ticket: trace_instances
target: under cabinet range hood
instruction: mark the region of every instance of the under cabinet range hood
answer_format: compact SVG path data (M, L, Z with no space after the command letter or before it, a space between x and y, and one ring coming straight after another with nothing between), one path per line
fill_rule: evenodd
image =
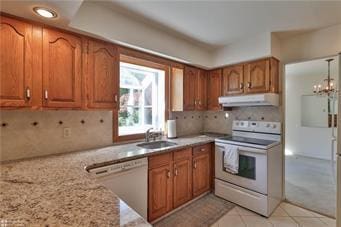
M279 104L279 95L274 93L265 93L263 94L244 95L240 96L223 96L218 98L219 102L219 104L222 104L224 108L225 107L229 107L248 106L278 106Z

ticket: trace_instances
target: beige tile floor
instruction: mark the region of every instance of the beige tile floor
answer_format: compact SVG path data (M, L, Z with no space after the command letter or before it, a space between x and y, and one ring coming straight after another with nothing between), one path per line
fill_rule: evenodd
M237 206L230 211L217 222L210 227L278 227L300 227L298 226L307 227L335 227L336 223L335 219L332 219L285 202L283 202L273 213L270 218L266 218L259 215L255 213L241 207Z

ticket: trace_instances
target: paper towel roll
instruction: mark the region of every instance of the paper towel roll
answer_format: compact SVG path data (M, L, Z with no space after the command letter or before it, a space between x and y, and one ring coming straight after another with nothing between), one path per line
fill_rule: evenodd
M168 130L167 137L170 138L175 138L177 137L176 132L176 120L168 120L167 122Z

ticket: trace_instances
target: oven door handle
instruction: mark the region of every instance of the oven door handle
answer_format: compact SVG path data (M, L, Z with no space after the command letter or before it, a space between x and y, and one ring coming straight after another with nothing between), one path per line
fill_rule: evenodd
M241 152L246 152L255 153L262 154L266 154L267 152L266 150L254 148L242 146L237 146L240 153ZM216 148L217 146L218 148L223 150L224 152L225 148L224 146L220 144L216 144ZM226 146L230 145L228 144L224 145ZM237 145L232 145L235 146Z

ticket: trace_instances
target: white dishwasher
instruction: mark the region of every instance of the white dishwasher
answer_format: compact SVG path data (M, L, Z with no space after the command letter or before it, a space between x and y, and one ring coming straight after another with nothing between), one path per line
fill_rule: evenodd
M140 159L99 167L88 170L96 179L99 183L103 185L107 188L111 190L121 198L125 202L139 214L147 220L147 201L148 185L148 160L149 159L145 158Z

